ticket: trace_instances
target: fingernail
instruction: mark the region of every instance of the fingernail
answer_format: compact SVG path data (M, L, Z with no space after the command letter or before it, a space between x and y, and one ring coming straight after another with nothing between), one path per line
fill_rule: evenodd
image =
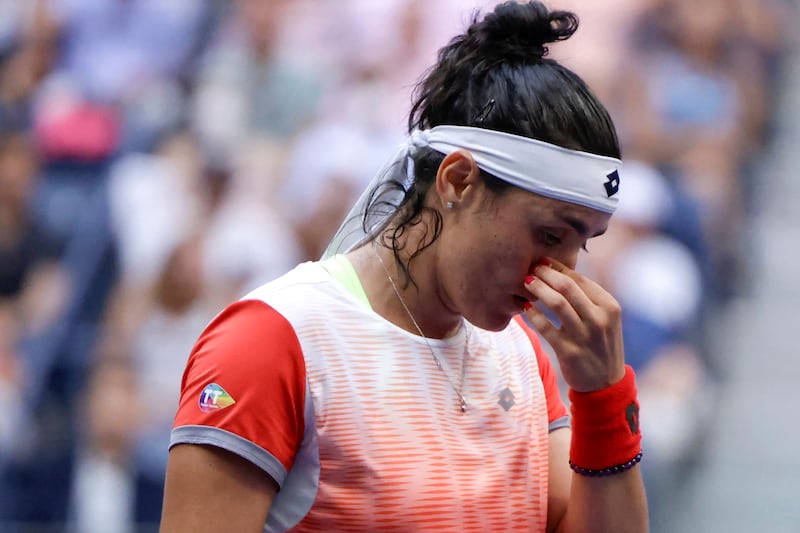
M539 264L543 266L551 266L552 264L552 263L548 258L544 257L540 260Z
M535 277L531 275L528 275L524 280L524 282L527 286L535 281Z
M525 302L525 303L523 306L524 311L529 311L533 306L534 305L530 302Z

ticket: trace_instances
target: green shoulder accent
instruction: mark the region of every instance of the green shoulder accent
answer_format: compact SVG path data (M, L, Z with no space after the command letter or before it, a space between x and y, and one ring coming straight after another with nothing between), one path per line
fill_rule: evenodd
M371 306L357 273L351 262L342 254L338 254L330 258L319 262L320 264L332 277L340 283L358 300L371 309Z

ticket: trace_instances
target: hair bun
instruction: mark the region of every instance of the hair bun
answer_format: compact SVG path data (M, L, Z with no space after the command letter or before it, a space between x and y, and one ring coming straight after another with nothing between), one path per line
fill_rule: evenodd
M478 45L483 53L508 60L518 60L527 61L544 58L549 52L547 44L567 39L578 29L578 18L573 12L558 10L552 11L541 2L535 1L524 3L509 1L499 5L481 21L472 26L473 35L478 39Z

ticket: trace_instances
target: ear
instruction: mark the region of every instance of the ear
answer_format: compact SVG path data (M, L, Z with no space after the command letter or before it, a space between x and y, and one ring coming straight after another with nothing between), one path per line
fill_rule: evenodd
M442 208L450 201L458 205L464 201L468 192L474 189L481 181L479 168L471 153L465 150L457 150L446 155L439 167L436 178L436 188Z

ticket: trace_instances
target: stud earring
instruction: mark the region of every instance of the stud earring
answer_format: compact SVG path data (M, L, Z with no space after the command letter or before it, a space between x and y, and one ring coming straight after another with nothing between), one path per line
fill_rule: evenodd
M452 201L448 201L446 204L446 208L448 209L452 209L454 207L454 203Z

